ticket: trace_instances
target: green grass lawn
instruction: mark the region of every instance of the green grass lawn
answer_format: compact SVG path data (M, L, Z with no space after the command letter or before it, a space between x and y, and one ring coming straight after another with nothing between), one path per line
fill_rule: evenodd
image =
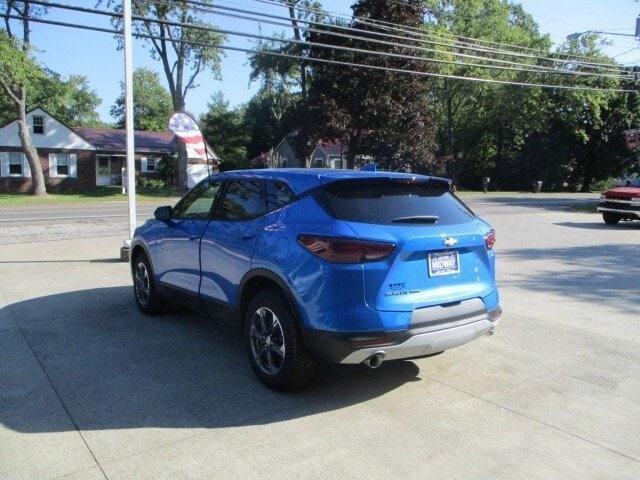
M127 200L127 196L122 194L120 188L104 187L99 187L94 190L79 192L65 192L49 194L44 197L36 197L28 194L14 193L8 193L0 194L0 206L23 205L39 205L46 204L99 202L112 201L123 201ZM162 198L172 198L181 196L177 191L169 190L171 191L151 192L138 192L136 196L139 201L150 201Z

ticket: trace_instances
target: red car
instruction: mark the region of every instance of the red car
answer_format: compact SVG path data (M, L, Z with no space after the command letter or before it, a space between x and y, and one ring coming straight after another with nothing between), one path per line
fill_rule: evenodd
M637 178L623 187L616 187L602 194L597 210L602 213L605 223L610 224L617 224L619 221L640 220L640 178Z

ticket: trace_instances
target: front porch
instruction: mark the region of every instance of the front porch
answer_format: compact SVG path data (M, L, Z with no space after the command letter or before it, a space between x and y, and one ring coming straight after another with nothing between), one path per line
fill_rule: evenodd
M122 185L122 180L123 170L126 170L126 157L123 155L96 155L96 186L118 186Z

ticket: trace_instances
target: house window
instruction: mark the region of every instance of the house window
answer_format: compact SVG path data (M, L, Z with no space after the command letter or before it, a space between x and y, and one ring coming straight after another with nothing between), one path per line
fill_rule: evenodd
M339 169L343 168L343 164L342 159L340 156L330 156L329 159L330 168L335 169Z
M32 118L33 128L33 133L36 134L44 134L44 117L42 116L38 116L34 115Z
M148 159L147 160L147 172L156 172L156 164L157 160L154 158L150 158Z
M23 176L23 153L10 152L8 156L9 158L9 176Z
M323 166L323 157L316 157L315 160L314 166L317 168L322 168Z
M68 154L56 154L56 176L69 176L70 155Z

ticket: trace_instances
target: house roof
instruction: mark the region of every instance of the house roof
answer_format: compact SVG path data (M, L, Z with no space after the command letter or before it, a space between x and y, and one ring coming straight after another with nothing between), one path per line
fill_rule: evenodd
M340 139L331 139L327 140L320 140L316 146L326 154L324 155L343 155L347 153L348 149L346 145L344 145Z
M254 166L254 167L258 165L267 165L271 162L272 158L272 156L270 152L264 152L249 160L249 165Z
M74 128L74 131L91 143L99 150L114 151L126 151L126 131L118 129L82 128ZM165 132L134 131L134 138L136 151L141 151L159 153L172 153L176 147L175 137L173 133Z

